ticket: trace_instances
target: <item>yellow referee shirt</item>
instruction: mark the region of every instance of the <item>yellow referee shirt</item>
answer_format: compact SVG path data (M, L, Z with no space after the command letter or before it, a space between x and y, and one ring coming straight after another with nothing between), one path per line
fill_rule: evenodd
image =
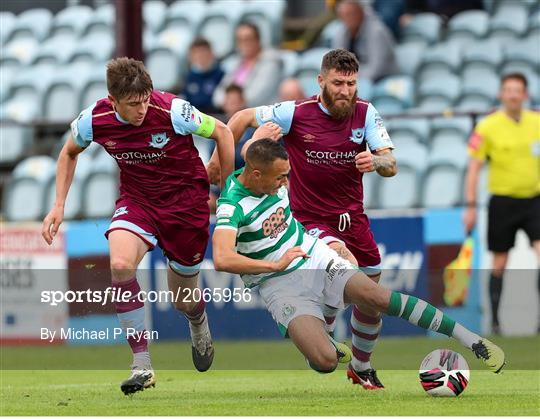
M519 198L529 198L540 194L540 113L528 110L522 110L521 119L517 122L510 118L504 111L500 110L489 115L477 124L469 142L469 153L473 158L483 161L489 160L489 172L488 189L491 194Z

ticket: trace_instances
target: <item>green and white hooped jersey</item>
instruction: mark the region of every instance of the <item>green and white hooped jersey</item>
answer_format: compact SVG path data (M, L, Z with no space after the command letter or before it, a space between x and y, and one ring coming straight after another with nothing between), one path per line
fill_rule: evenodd
M310 253L316 240L305 233L305 229L292 215L290 208L287 188L281 187L276 195L269 195L255 196L238 181L237 177L245 169L241 168L230 175L227 179L225 187L218 200L216 229L229 229L237 231L237 252L242 255L254 259L272 261L278 261L288 249L300 245L306 253ZM242 275L242 279L248 288L254 287L270 278L287 274L301 266L307 259L297 258L282 272L253 275Z

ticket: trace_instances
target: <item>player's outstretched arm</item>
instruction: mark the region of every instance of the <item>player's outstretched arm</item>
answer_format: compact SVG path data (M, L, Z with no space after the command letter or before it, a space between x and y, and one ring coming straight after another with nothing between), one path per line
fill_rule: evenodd
M215 229L213 236L213 259L215 270L239 274L257 274L283 271L295 259L299 257L308 257L304 251L299 247L295 247L290 249L284 254L280 260L274 262L262 260L252 259L239 254L235 250L237 230L229 229Z
M44 219L42 227L42 236L50 246L63 220L64 210L66 198L73 179L74 174L77 162L77 157L84 149L77 145L74 141L71 134L61 150L57 163L56 178L56 198L53 207Z
M236 145L242 136L248 127L258 127L259 125L256 118L256 108L248 108L237 112L232 116L228 122L228 126L231 130L233 134L235 141Z
M216 141L217 156L219 161L221 187L223 188L227 177L231 174L234 169L234 162L235 158L234 147L234 139L230 130L224 123L216 119L214 130L210 137ZM208 166L211 166L212 161L210 161Z

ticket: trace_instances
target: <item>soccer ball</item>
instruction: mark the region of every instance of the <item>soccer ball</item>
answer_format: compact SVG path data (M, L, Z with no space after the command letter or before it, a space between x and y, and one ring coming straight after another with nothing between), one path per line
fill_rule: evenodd
M419 372L420 382L425 391L432 396L455 397L462 393L467 386L470 378L470 372L468 364L462 355L449 349L437 349L428 354L423 360L420 366Z

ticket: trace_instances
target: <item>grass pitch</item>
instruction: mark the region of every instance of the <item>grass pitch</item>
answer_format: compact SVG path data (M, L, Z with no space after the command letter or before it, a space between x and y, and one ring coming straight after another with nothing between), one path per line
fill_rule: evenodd
M120 392L119 383L128 376L129 349L118 346L88 347L37 347L1 348L0 415L299 415L331 416L336 415L540 415L540 337L493 339L506 350L508 365L503 374L496 375L484 369L471 353L449 340L423 338L401 339L381 339L373 359L387 390L367 392L347 382L343 366L333 374L323 375L308 370L302 357L290 341L260 342L216 342L216 359L211 372L197 373L190 364L190 346L187 342L154 344L151 348L158 381L155 388L127 397ZM426 394L419 384L417 368L422 358L431 350L446 347L457 350L465 356L471 368L471 383L459 398L434 398Z

